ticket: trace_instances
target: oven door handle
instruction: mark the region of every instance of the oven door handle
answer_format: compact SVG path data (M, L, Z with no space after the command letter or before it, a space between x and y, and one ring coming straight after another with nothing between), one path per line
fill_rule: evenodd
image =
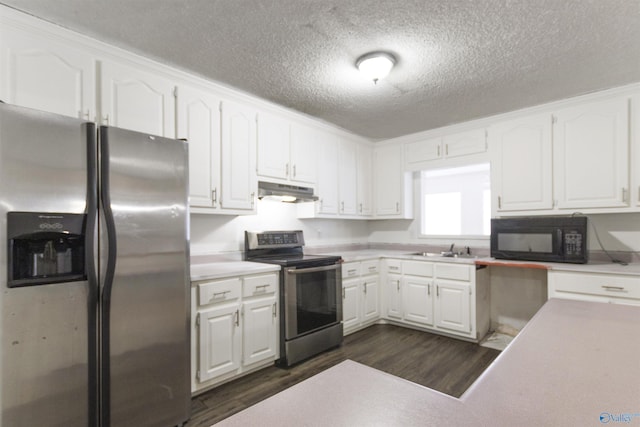
M286 270L287 274L300 274L317 272L335 270L339 269L342 266L339 264L333 264L333 265L318 267L303 268L299 269L293 268L287 268Z

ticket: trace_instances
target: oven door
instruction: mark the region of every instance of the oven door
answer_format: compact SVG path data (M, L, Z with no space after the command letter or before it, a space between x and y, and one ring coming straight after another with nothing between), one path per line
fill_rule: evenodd
M287 340L302 336L335 324L339 324L342 320L341 277L341 264L332 264L327 266L309 267L286 267L284 281L285 336Z

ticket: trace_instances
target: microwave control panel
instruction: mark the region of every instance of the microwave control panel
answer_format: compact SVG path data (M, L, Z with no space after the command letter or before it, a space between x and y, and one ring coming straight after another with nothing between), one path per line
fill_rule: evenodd
M564 234L564 249L565 255L578 255L582 254L583 248L582 249L583 241L583 234L573 231L571 231Z

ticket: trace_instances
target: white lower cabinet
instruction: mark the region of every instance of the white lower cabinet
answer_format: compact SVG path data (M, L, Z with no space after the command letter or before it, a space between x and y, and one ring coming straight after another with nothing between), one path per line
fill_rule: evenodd
M490 321L488 279L485 271L476 271L475 265L403 260L386 259L384 271L385 281L385 299L386 305L385 318L391 321L431 331L463 337L475 341L481 340L488 330Z
M433 286L433 278L413 276L407 276L402 279L403 298L402 299L404 307L404 320L411 322L429 326L433 326L434 322L433 296L432 292Z
M272 364L279 356L278 273L269 273L216 280L197 282L192 288L192 392L200 392L238 376Z
M370 261L344 263L342 267L343 285L342 295L343 297L343 328L345 335L366 327L380 319L380 294L378 260L372 260Z
M640 277L614 274L594 273L583 273L563 271L548 271L548 298L560 298L578 300L631 305L640 305Z
M466 334L471 333L472 328L471 317L471 287L470 283L460 282L456 282L445 280L436 280L436 287L435 311L436 319L436 326L444 330L460 332Z

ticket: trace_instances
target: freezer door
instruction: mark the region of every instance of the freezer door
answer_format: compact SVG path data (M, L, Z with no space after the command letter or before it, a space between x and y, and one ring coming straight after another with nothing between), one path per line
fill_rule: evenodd
M20 287L8 288L7 217L9 211L32 212L51 212L69 214L86 214L89 182L87 178L87 162L91 155L87 137L96 133L93 125L74 119L0 103L0 356L0 423L1 427L70 426L84 427L92 424L89 420L88 305L88 282L79 277L74 281L53 283L27 283ZM49 223L62 226L55 220ZM44 274L37 273L44 282Z
M114 128L100 127L102 202L106 227L107 250L106 269L102 292L102 344L103 424L113 426L174 426L188 420L190 407L190 311L188 269L187 149L185 142Z

